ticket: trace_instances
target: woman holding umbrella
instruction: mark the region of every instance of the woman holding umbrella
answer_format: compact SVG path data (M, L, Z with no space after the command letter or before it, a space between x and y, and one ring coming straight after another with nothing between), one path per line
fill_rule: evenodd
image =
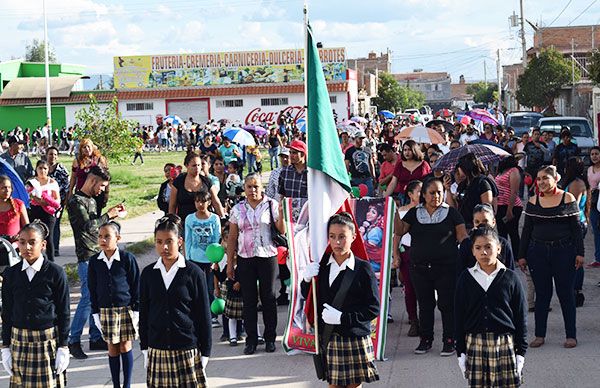
M398 184L400 187L400 192L398 196L401 204L406 203L406 187L410 181L421 180L425 176L431 172L431 166L424 160L424 156L418 144L413 140L407 140L402 147L401 161L396 164L392 179L386 189L385 196L391 196Z

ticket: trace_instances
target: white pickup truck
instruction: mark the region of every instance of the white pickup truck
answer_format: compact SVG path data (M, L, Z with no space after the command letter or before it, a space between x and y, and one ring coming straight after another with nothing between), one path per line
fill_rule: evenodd
M425 105L419 109L415 108L405 109L404 114L416 115L421 118L423 123L425 123L433 119L433 116L431 108L429 106Z

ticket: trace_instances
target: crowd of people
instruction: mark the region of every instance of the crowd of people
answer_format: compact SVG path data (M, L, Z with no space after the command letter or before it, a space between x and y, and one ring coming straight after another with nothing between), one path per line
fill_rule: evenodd
M307 147L304 134L288 118L265 124L269 132L256 138L256 146L239 146L223 135L225 121L189 126L161 126L150 136L151 128L138 129L147 150L186 149L185 159L164 165L165 180L157 195L157 207L166 214L155 223L154 236L157 261L140 270L134 255L117 247L122 229L116 219L126 211L124 203L107 209L110 177L108 161L90 139L77 140L77 149L45 146L43 158L33 167L25 151L30 142L16 129L6 140L9 148L0 157L13 167L30 194L30 208L13 196L11 178L0 176L0 235L17 245L23 262L4 271L2 291L2 363L16 386L46 382L48 386L64 386L69 357L86 359L80 340L85 323L90 322L90 350L106 350L114 386L130 386L133 367L132 341L139 337L149 387L205 386L205 369L212 351L212 328L222 327L221 341L235 347L245 337L244 355L254 354L263 343L266 352L276 352L277 305L288 305L290 271L279 238L284 231L281 198L307 199ZM369 116L337 125L341 151L353 186L365 186L367 197L390 197L398 204L393 233L393 276L403 288L409 323L408 337L419 337L414 353L429 353L434 343L434 309L442 312L442 356L457 355L459 367L471 386L520 386L526 350L545 344L550 303L555 283L565 324L565 349L577 346L576 307L583 305L584 236L591 225L596 250L590 268L600 267L600 235L598 197L600 178L600 148L593 147L587 169L567 127L561 130L559 144L535 127L518 138L509 126L485 124L480 134L474 123L443 118L430 126L444 141L428 144L397 136L404 127L420 123L413 117L398 121ZM318 321L323 347L325 378L331 385L352 387L379 379L370 336L370 321L380 315L377 280L367 258L356 257L350 248L358 233L352 214L343 213L330 218L327 233L332 254L300 270L304 295L313 277L318 276ZM69 291L64 270L52 262L60 252L60 217L66 207L74 235L82 295L72 320L69 313ZM449 164L442 162L479 140L503 150L502 156L484 165L479 154L466 151ZM265 148L271 171L265 188L259 165ZM56 161L60 151L76 153L70 170ZM211 306L216 297L226 299L221 323ZM223 247L224 259L215 264L208 253L216 243ZM529 343L526 324L528 312L534 312L535 336ZM26 362L26 352L32 353L36 364ZM257 312L263 315L262 333ZM29 287L36 281L46 287ZM277 296L277 277L281 285Z

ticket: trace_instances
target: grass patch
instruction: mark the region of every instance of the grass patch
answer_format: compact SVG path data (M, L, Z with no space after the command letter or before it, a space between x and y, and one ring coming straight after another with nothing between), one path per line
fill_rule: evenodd
M78 263L67 263L63 267L66 273L69 285L77 285L79 282L78 267Z
M131 253L135 255L140 255L145 254L154 249L154 241L153 237L151 237L144 240L138 242L132 243L126 245L126 250Z

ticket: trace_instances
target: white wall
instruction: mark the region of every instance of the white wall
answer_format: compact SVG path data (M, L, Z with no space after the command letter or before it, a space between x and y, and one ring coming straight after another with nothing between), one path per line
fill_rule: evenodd
M149 99L147 100L119 100L118 104L118 108L123 118L131 119L138 122L142 125L151 125L156 127L156 116L160 114L162 115L166 115L165 108L166 110L165 99ZM153 103L153 110L133 111L128 111L126 108L128 103Z
M71 127L75 125L76 121L75 115L80 109L89 107L89 104L75 104L73 105L65 105L65 119L67 127ZM98 104L101 109L105 109L110 105L107 103L100 103Z

